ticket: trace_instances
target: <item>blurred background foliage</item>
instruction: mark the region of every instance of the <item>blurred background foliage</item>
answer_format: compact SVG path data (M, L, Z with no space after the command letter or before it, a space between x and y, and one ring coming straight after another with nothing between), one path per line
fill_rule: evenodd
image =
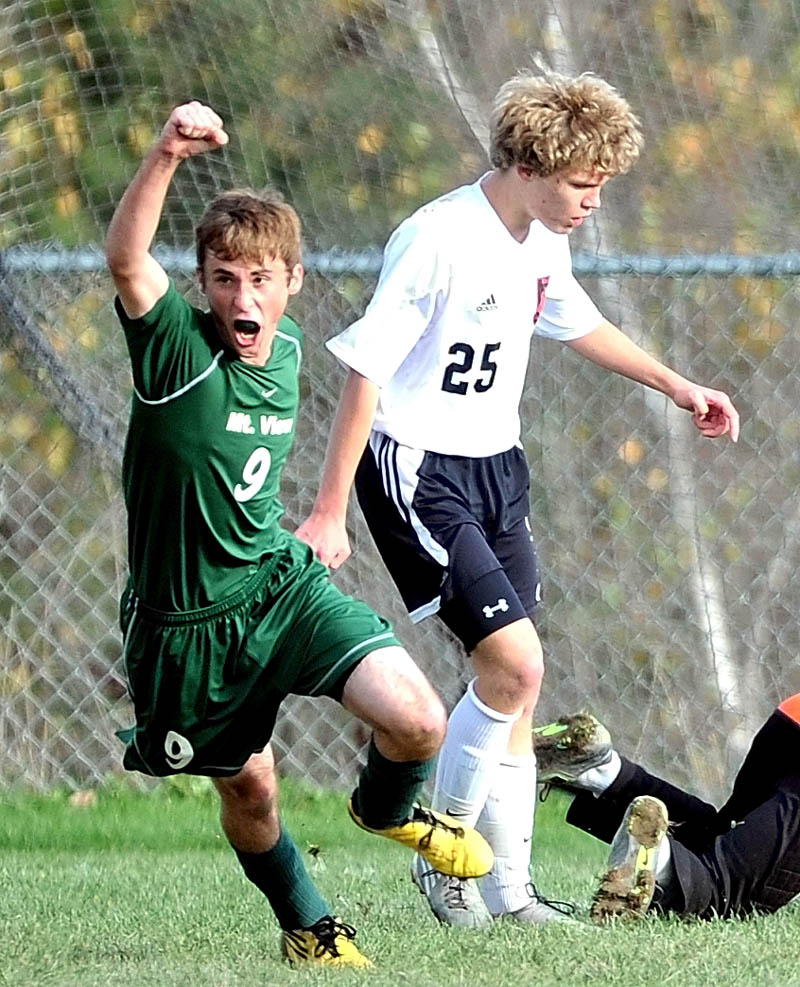
M0 733L6 753L0 776L42 783L99 776L118 764L111 732L127 718L115 620L116 598L125 575L125 538L117 472L130 389L125 355L110 305L112 289L99 255L105 228L123 190L174 104L194 97L214 106L229 127L231 145L180 168L157 237L163 247L191 248L193 226L210 196L229 185L275 186L299 209L309 258L374 257L395 224L420 204L485 170L485 123L496 87L520 67L595 72L619 87L642 121L647 146L635 169L605 189L605 208L571 240L585 284L607 314L650 350L696 379L731 390L745 417L739 447L700 442L658 397L611 378L556 346L536 343L523 408L532 477L532 516L545 567L547 604L541 625L550 664L543 713L590 701L654 767L720 787L749 730L782 691L800 688L792 576L800 556L796 446L800 434L796 290L777 269L717 275L729 260L791 255L799 250L800 6L780 0L411 0L13 0L0 7L0 421L0 621ZM299 521L310 505L340 378L321 343L361 311L374 285L374 263L312 272L293 310L308 335L303 422L285 488L289 522ZM359 554L341 576L344 585L389 613L451 700L465 670L455 647L436 625L409 627L355 512L352 521ZM330 751L319 780L346 777L363 739L329 712L294 706L280 736L287 770ZM599 262L618 254L647 255L658 262L650 273L608 277ZM671 277L670 257L690 254L707 258L693 273ZM182 288L199 301L188 270L174 272Z

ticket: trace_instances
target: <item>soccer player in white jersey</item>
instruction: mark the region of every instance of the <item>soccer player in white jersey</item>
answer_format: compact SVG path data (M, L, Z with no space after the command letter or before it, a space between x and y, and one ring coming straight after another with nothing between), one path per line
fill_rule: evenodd
M519 408L533 332L561 341L593 362L660 391L691 414L701 435L738 437L739 417L727 394L691 382L647 354L604 317L572 276L568 234L599 208L603 185L632 166L643 143L638 123L626 101L599 77L519 74L500 88L491 115L491 172L421 208L399 226L386 245L378 287L363 317L327 344L349 371L332 431L321 484L312 513L297 532L329 567L337 568L351 553L344 521L353 479L371 532L414 621L437 613L461 640L474 665L475 677L451 714L437 770L433 805L478 826L495 850L495 867L480 886L432 872L417 858L413 873L437 918L451 925L481 926L505 914L530 923L562 916L536 892L530 876L530 852L536 792L536 763L531 744L531 724L543 674L542 651L533 620L540 597L538 567L528 525L529 475L520 440Z

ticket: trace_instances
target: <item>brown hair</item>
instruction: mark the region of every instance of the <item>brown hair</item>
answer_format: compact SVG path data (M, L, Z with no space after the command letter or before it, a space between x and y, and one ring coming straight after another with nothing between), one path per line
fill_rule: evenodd
M572 78L554 73L539 75L523 72L504 83L495 98L490 125L490 156L493 167L503 169L522 164L543 178L568 167L613 176L628 171L638 157L643 141L638 122L627 102L604 80L589 73Z
M210 203L197 225L195 233L197 262L198 268L202 269L207 250L228 261L241 259L259 263L266 255L281 259L289 270L301 262L301 227L298 215L275 191L269 190L259 193L247 188L238 188L221 193Z

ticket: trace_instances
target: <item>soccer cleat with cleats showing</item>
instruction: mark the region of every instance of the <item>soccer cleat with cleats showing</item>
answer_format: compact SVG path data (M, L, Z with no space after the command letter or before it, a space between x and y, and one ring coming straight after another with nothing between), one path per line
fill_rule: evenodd
M309 965L365 968L370 968L374 965L359 951L354 942L356 932L354 928L330 916L325 916L308 929L284 930L282 934L282 952L292 966Z
M612 744L609 732L596 718L584 710L576 714L565 716L554 722L533 729L533 744L537 762L538 779L540 783L569 783L575 781L584 772L608 763L612 756Z
M491 924L492 918L484 902L475 879L464 879L446 875L432 868L422 856L417 853L412 863L412 879L426 899L436 919L443 924L463 928L482 928Z
M667 833L668 817L666 806L661 800L651 796L639 796L631 802L611 845L606 872L593 898L589 916L597 924L606 924L619 920L635 920L645 915L652 901L656 885L656 868L659 848Z
M488 873L493 864L494 856L489 843L473 828L461 825L459 821L447 815L418 805L414 805L412 817L404 823L382 829L374 829L365 824L355 811L351 800L347 803L351 818L360 828L407 846L425 858L430 866L444 874L461 878L481 877Z

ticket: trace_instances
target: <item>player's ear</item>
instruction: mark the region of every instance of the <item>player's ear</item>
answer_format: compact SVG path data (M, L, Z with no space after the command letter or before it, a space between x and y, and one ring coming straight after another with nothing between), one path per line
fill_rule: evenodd
M205 294L206 290L205 279L203 270L201 267L197 267L195 273L198 285L203 293Z
M291 295L297 294L301 290L304 277L304 267L300 264L296 264L290 271L288 279L288 293Z

